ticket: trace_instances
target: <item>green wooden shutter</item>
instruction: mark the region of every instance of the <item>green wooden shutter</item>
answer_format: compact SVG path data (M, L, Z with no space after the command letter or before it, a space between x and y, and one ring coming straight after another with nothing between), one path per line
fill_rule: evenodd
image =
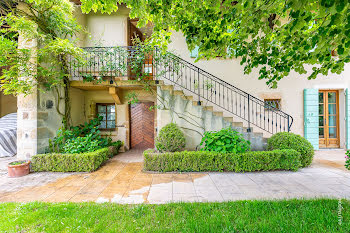
M318 89L304 89L304 137L309 141L310 141L316 151L319 149L319 110L318 93Z
M350 94L348 89L346 89L345 92L345 96L346 102L345 100L346 105L346 109L345 114L346 118L346 149L350 149L350 128L349 130L350 124Z
M197 58L198 56L199 50L199 46L195 46L195 47L191 52L190 56L192 57L190 58Z

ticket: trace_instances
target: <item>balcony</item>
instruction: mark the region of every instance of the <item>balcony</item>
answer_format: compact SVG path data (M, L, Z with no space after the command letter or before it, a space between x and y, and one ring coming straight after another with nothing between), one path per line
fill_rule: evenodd
M116 47L87 47L83 48L84 52L83 56L79 60L69 57L68 59L70 72L72 81L100 82L108 80L112 81L119 80L128 80L153 79L154 68L153 61L153 50L138 46L120 46Z

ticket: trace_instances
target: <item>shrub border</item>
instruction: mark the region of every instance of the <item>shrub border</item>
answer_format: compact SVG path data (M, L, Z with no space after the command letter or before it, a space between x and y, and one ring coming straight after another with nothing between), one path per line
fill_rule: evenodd
M88 152L77 154L68 154L54 153L34 155L31 160L31 170L35 172L49 171L56 172L91 172L96 170L105 162L119 152L117 147L112 146L97 150L93 152Z
M172 152L158 153L153 150L148 150L144 151L144 171L163 172L221 172L225 171L238 172L265 171L278 170L288 170L297 171L301 166L300 157L300 153L292 149L282 149L284 150L262 151L251 151L237 154L227 153L222 153L207 151L190 151Z

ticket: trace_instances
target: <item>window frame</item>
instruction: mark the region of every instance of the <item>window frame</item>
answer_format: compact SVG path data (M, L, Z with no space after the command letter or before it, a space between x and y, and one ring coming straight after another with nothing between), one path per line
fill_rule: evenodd
M115 127L114 128L99 128L101 127L97 128L102 131L115 131L116 129L116 107L115 103L96 103L96 118L99 114L99 111L98 110L99 106L104 106L106 111L105 110L106 116L106 124L105 126L107 127L107 123L108 121L112 121L113 120L108 120L108 113L107 106L115 106L115 110L114 115L115 115L114 119L115 123Z

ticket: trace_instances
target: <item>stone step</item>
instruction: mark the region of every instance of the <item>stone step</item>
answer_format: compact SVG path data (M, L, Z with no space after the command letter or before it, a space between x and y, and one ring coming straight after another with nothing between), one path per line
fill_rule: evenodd
M161 88L162 90L173 91L174 89L173 85L162 85Z
M157 79L158 83L157 85L161 85L159 86L164 85L164 81L162 80L158 80ZM155 80L155 82L156 82L156 81Z
M213 112L213 106L205 106L204 109L205 111L209 111Z
M205 120L200 124L205 124L203 129L211 131L217 131L223 128L227 127L231 127L236 131L242 134L247 140L251 141L252 150L260 150L266 148L266 144L267 140L263 138L263 133L257 132L253 132L254 126L251 127L251 132L247 132L248 127L246 127L244 123L239 121L235 121L235 117L224 117L224 111L215 111L213 106L202 106L207 103L200 100L200 106L193 96L189 95L185 95L184 91L180 90L176 90L172 85L164 85L159 89L169 93L164 96L173 95L178 95L182 98L176 98L175 101L183 101L176 104L181 108L181 106L185 107L185 101L183 100L188 100L192 102L192 106L198 106L198 107L190 109L192 116L190 117L195 117ZM193 138L189 140L194 140Z
M236 127L243 127L243 122L233 122L232 125Z
M204 101L199 101L200 104L198 104L198 101L192 101L193 105L196 106L202 106L203 102Z
M233 117L224 117L224 120L229 122L232 123L233 123Z
M263 137L263 133L261 132L254 132L255 135L259 137Z
M184 96L186 100L193 101L193 96Z
M175 95L185 96L183 91L179 90L174 90L173 93Z
M214 112L212 113L216 116L223 117L223 112Z

